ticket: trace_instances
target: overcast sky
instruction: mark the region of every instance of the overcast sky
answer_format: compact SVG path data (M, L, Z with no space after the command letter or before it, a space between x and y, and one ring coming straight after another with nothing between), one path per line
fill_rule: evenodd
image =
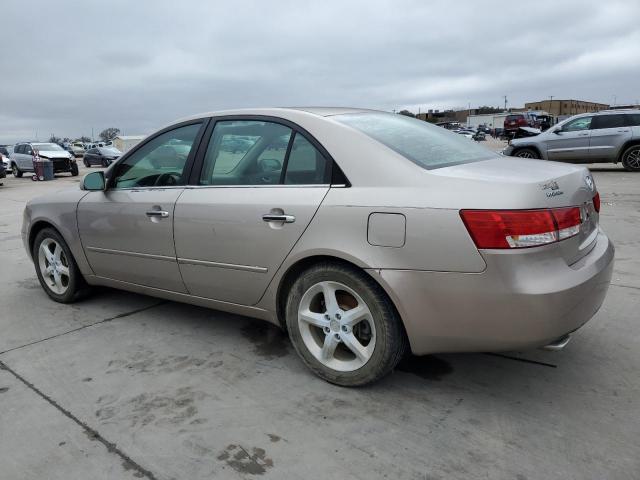
M62 0L3 0L0 10L0 143L47 137L52 133L61 136L97 135L105 127L116 126L126 134L146 134L175 119L198 112L237 107L317 105L358 106L388 110L460 107L503 104L503 94L508 96L509 106L522 106L524 102L550 98L573 98L610 103L636 102L640 97L640 1L563 0L509 1L344 0L336 1L202 1L180 0L83 2Z

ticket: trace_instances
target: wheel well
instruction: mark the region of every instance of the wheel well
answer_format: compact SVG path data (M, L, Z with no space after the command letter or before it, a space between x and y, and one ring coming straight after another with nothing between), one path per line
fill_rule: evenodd
M56 227L50 223L43 220L41 220L32 225L30 230L28 239L29 251L30 255L32 255L35 238L40 231L46 228L53 228L56 232L60 233Z
M539 148L537 146L531 145L526 145L522 146L519 146L514 148L512 155L513 156L519 151L525 149L533 150L534 151L538 154L539 158L542 158L541 152Z
M317 255L302 259L291 266L283 276L279 283L276 300L276 314L280 325L285 332L287 332L286 322L285 318L286 302L289 290L299 273L318 263L325 262L330 262L345 265L359 270L363 270L363 268L351 262L338 257L334 257L329 255ZM387 294L383 286L372 276L370 276L386 295L391 305L395 310L399 318L401 318L399 311L394 303L392 298ZM401 321L403 330L404 330L404 322Z
M626 142L620 150L617 160L617 162L618 162L622 161L622 157L625 152L629 147L637 145L640 145L640 139L634 139Z

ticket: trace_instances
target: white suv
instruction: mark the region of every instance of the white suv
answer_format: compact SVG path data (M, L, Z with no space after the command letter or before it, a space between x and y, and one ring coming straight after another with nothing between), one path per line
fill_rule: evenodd
M54 173L63 172L70 172L72 176L77 176L79 172L78 167L74 155L64 149L55 143L32 143L19 143L15 145L13 151L10 155L10 164L12 172L15 177L22 177L24 172L33 172L33 153L35 149L41 159L52 161Z
M508 146L503 150L503 154L524 158L534 158L575 163L622 163L627 171L640 171L640 110L609 110L595 113L582 114L571 117L546 131L534 136L511 140Z

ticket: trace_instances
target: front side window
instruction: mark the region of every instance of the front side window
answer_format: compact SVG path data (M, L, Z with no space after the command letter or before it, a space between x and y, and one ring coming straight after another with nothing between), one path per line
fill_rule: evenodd
M365 134L425 169L431 169L484 160L495 157L495 154L462 136L426 122L401 115L385 113L356 113L336 115L332 118Z
M287 150L292 131L289 127L273 122L242 120L240 121L220 121L216 123L208 146L200 179L200 185L268 185L280 183L281 176Z
M576 131L589 130L591 127L592 117L582 117L574 120L570 121L563 126L562 130L567 132Z
M124 161L118 164L114 173L113 188L127 188L180 185L184 183L184 172L188 157L194 145L195 140L202 124L197 123L177 128L164 133L154 138L143 145Z

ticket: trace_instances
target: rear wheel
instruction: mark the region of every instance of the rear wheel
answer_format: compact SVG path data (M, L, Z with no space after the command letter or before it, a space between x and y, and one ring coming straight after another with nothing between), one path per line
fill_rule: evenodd
M320 377L332 383L344 386L361 386L378 380L392 370L406 351L406 336L399 317L387 296L377 283L365 273L353 267L334 263L322 263L302 272L291 288L286 304L286 323L295 349L306 365Z
M521 158L537 159L541 158L540 157L536 151L532 149L525 148L523 149L517 150L513 156Z
M45 228L38 233L34 242L32 256L40 284L50 298L61 303L70 303L76 300L87 290L87 286L80 272L69 248L60 234L52 228Z
M640 145L635 145L630 147L623 153L622 158L622 163L624 168L628 171L640 171Z
M19 169L15 163L13 163L12 166L12 173L16 178L20 178L23 176L23 172Z

